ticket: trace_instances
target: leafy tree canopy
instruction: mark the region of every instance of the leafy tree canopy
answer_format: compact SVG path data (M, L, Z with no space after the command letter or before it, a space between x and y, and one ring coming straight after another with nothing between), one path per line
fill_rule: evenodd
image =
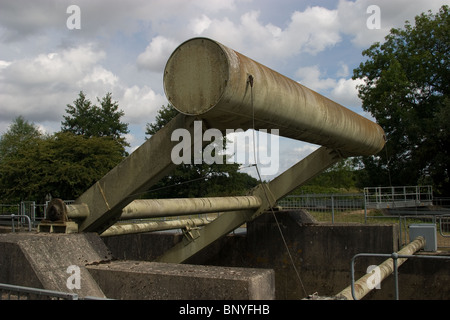
M450 77L450 18L448 6L442 6L437 14L423 13L415 18L415 26L407 21L403 29L392 29L384 43L376 43L362 53L368 59L354 70L353 79L361 79L365 82L358 87L363 109L371 113L386 132L387 142L384 150L374 157L367 157L362 159L368 178L378 184L385 185L433 184L435 192L450 195L449 175L450 171L450 141L449 137L450 105L449 101Z
M239 164L226 164L225 160L223 164L214 164L208 165L204 163L200 164L181 164L171 173L154 186L147 196L154 198L174 198L195 197L243 195L251 188L257 185L257 180L246 174L238 172L239 168ZM178 111L170 105L162 106L157 115L154 123L147 123L146 135L153 135L178 114Z
M112 102L110 92L100 101L100 107L93 106L81 91L78 99L74 102L74 106L68 105L67 110L68 115L64 117L62 131L49 135L42 135L35 125L27 121L22 117L17 117L0 139L0 201L10 203L26 200L34 200L42 203L48 194L52 196L67 199L74 199L79 196L121 161L125 155L125 146L128 145L122 135L128 132L127 125L120 121L124 111L118 111L118 102Z
M129 133L128 124L121 122L121 119L124 115L124 110L119 110L118 101L112 102L112 93L107 93L101 100L97 98L98 102L100 106L93 105L90 100L86 98L85 94L81 91L78 98L73 103L73 105L68 104L66 110L67 115L63 116L61 131L65 132L69 132L87 137L111 137L121 145L125 155L125 148L130 146L122 135Z

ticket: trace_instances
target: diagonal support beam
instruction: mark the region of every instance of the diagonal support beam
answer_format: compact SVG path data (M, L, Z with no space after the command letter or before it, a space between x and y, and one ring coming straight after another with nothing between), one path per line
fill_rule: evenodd
M134 152L92 186L77 199L74 204L85 204L89 209L89 215L79 226L79 231L88 232L96 232L101 233L116 222L122 213L122 209L131 202L133 201L136 195L147 190L153 185L177 167L172 161L171 156L172 149L178 142L171 141L172 132L176 129L183 128L188 130L193 137L195 117L179 114L163 128L157 132Z
M199 237L187 244L183 242L179 243L169 250L163 255L157 259L158 262L177 263L182 263L215 241L226 235L243 224L252 220L275 205L278 200L296 188L302 185L335 163L342 159L342 155L332 149L322 147L317 150L287 170L267 184L261 184L251 191L249 195L258 196L262 201L262 205L256 210L234 211L220 216L199 231Z

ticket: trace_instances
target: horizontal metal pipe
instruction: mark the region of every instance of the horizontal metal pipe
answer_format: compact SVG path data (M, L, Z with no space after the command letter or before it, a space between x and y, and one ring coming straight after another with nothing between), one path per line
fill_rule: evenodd
M359 300L369 293L372 289L370 288L368 284L370 280L373 275L370 272L362 277L354 283L354 290L355 298ZM422 237L418 237L413 241L396 253L400 256L407 255L411 255L415 253L421 249L425 247L425 239ZM380 273L380 282L385 279L394 272L394 262L392 258L389 258L379 265L378 266ZM351 285L336 295L336 297L342 299L353 300L352 289ZM403 264L407 259L405 258L398 258L397 261L397 267Z
M90 211L89 212L89 208L86 204L83 203L79 204L72 204L66 205L66 212L67 216L69 219L78 220L82 220L86 219L89 215Z
M105 237L126 234L139 233L156 231L176 229L180 228L189 227L193 227L202 226L212 221L205 218L194 218L192 219L171 220L167 221L152 221L137 223L118 223L110 227L102 233L101 232L100 236Z
M162 217L190 215L195 214L225 212L239 210L256 209L260 207L262 202L260 198L255 196L236 196L232 197L220 197L198 198L153 199L139 200L135 200L122 209L122 213L119 220L123 220ZM71 204L67 206L67 214L68 218L77 220L84 219L89 215L89 208L84 204Z
M342 151L346 155L370 155L379 152L385 144L384 131L380 126L333 101L227 47L215 41L205 38L194 38L183 43L172 53L166 65L164 73L164 90L169 101L179 111L187 115L201 116L209 126L223 130L230 129L279 129L279 135L316 144Z
M121 220L156 217L178 216L207 213L212 213L251 209L259 208L261 204L260 198L255 196L245 196L239 197L221 197L199 198L156 199L135 200L124 208L120 219Z

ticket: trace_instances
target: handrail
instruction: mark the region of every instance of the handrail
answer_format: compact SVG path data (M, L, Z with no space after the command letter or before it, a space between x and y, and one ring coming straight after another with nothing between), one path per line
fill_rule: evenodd
M404 255L393 252L395 253L387 254L365 253L361 253L354 256L351 261L351 295L354 300L359 300L355 292L355 287L354 266L356 258L365 256L366 257L384 257L393 259L394 272L395 292L395 300L399 300L398 281L398 268L399 266L397 260L400 259L421 258L424 259L450 259L450 256L423 255Z
M441 215L436 217L437 220L439 220L439 232L442 237L450 237L450 235L448 234L444 234L443 227L442 218L445 218L450 219L450 215L444 214L446 215ZM449 219L448 221L447 219L445 223L450 223Z
M19 222L19 218L26 218L28 222L28 231L31 231L31 220L29 216L25 215L18 215L12 214L10 215L0 215L0 218L7 218L11 219L12 225L12 232L15 232L14 220L17 216L17 218Z
M27 287L0 283L0 291L17 292L20 296L20 293L31 294L42 296L52 297L69 300L79 300L78 294L72 293L62 292L51 290L36 288ZM1 299L1 293L0 296Z

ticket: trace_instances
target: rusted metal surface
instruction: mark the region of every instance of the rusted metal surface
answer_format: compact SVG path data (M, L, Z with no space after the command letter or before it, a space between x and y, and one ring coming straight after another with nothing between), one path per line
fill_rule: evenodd
M164 73L164 89L169 100L176 109L185 114L201 116L211 126L222 130L236 128L247 129L252 128L259 129L279 129L282 136L317 144L339 150L348 155L370 155L379 152L385 144L384 132L380 126L331 100L227 47L215 41L205 38L194 38L180 45L169 58Z
M370 288L368 284L370 280L370 278L374 276L370 273L368 273L355 282L354 286L355 290L355 296L358 300L362 298L368 294L374 287ZM423 237L418 237L413 241L396 253L400 256L403 255L412 255L425 247L425 241ZM394 272L394 262L392 258L389 258L379 265L378 266L380 273L380 282L385 279ZM351 285L336 295L336 298L340 299L353 300L352 291ZM398 258L397 261L397 267L403 264L407 259L405 258Z

